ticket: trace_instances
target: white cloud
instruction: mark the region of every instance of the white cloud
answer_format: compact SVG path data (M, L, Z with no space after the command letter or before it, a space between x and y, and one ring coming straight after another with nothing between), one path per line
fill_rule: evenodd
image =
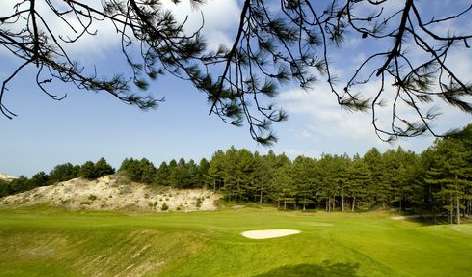
M306 91L299 89L290 90L281 94L278 99L278 103L289 112L290 118L300 124L290 132L295 135L302 144L312 144L318 149L338 153L346 152L350 153L363 152L372 147L384 150L394 147L401 146L407 149L416 150L422 150L429 146L435 138L429 134L415 138L401 138L393 144L384 143L377 137L372 122L372 112L350 112L345 110L337 103L336 96L332 94L327 84L320 81L312 90ZM454 128L461 127L472 121L472 116L464 113L437 98L434 104L444 114L431 124L439 134ZM395 94L394 90L390 85L385 87L384 98L387 102L386 107L376 107L376 116L378 126L388 130L390 126L392 117L392 101ZM380 84L379 82L372 82L359 89L363 96L371 97L377 92ZM397 112L407 118L418 120L414 110L405 104L397 106ZM464 73L472 66L469 62L457 67ZM429 106L424 106L424 110L428 110Z
M235 31L239 21L240 9L236 0L209 0L204 4L193 8L189 1L184 1L176 5L169 0L163 0L163 8L170 10L180 22L186 19L185 30L188 32L193 32L202 26L202 13L204 18L204 35L211 50L212 49L217 49L219 45L223 44L227 46L231 45L233 39L232 35Z
M373 143L377 141L370 122L370 115L366 113L354 113L343 110L337 102L335 96L331 94L329 89L325 84L321 84L311 91L306 91L299 89L294 90L283 93L280 97L280 102L287 111L292 115L302 115L306 116L304 122L306 122L305 127L300 134L303 138L308 138L312 139L316 137L327 139L331 137L342 137L352 140L368 140Z

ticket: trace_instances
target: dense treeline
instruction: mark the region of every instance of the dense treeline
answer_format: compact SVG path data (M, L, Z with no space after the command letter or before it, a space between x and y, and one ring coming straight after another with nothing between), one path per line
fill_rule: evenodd
M420 212L428 211L433 215L446 215L450 223L460 223L462 217L472 215L472 124L461 132L445 139L439 139L427 150L419 154L399 148L382 153L374 148L366 152L362 157L357 154L353 156L324 154L317 158L299 156L292 161L284 154L275 154L272 150L265 154L232 148L225 151L215 151L210 160L202 159L198 164L193 160L173 160L169 162L163 162L157 167L147 159L125 159L119 169L119 174L128 176L132 181L144 183L154 186L170 186L178 188L205 187L223 193L227 200L245 202L272 203L281 208L310 209L324 209L328 211L355 211L376 208L396 208L401 211ZM91 179L106 175L114 174L114 170L103 158L95 163L87 162L80 166L75 166L69 163L57 166L48 174L41 172L30 178L21 177L9 183L0 184L0 195L6 195L26 190L35 187L71 179L79 176Z
M118 170L135 181L157 186L162 185L180 188L206 187L223 193L227 200L247 202L272 203L281 208L295 208L299 209L320 208L330 211L353 211L377 208L396 208L404 212L428 212L434 215L447 215L449 222L460 223L461 217L472 215L472 124L461 132L445 139L438 139L429 149L419 154L399 148L381 153L375 148L368 151L362 157L357 154L353 156L324 154L319 158L299 156L292 161L284 154L276 154L270 150L267 154L254 153L244 149L238 150L234 148L224 151L216 151L212 156L210 161L203 159L197 164L192 160L173 160L168 163L163 162L157 167L149 160L126 159Z

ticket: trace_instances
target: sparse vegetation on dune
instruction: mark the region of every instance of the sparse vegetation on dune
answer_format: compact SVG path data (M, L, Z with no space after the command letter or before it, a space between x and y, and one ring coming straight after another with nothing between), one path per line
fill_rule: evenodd
M131 210L164 211L171 210L191 211L200 210L215 210L217 207L217 202L220 198L219 194L201 188L191 189L176 189L169 187L152 187L144 184L132 182L125 177L117 175L103 176L95 180L90 180L83 178L78 178L48 186L43 186L21 193L13 195L0 199L0 205L13 207L43 204L73 209L104 210L114 210L118 209ZM165 198L165 202L160 201Z
M89 276L101 274L101 276L321 276L469 276L472 257L472 225L425 225L419 222L391 219L391 215L385 212L353 213L327 213L282 212L272 208L228 208L214 212L180 213L174 212L157 214L145 213L93 212L76 212L40 207L15 209L0 209L0 275L21 276ZM272 228L293 228L301 230L300 234L279 238L263 240L252 240L240 236L241 231Z

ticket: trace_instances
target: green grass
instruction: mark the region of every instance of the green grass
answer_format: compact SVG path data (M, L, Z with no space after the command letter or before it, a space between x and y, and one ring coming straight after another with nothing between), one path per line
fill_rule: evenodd
M268 207L262 208L225 209L213 212L175 213L149 214L100 212L76 212L40 207L25 209L0 209L0 276L121 276L154 275L165 276L470 276L472 268L472 225L452 226L426 226L412 222L391 220L388 213L377 212L356 214L283 212ZM251 240L238 235L245 229L290 228L303 230L299 235L263 240Z

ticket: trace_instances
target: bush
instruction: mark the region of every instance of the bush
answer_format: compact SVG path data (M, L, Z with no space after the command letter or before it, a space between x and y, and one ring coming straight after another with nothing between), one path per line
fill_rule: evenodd
M9 182L5 180L0 180L0 197L2 197L10 195L12 191L11 187L10 182Z
M97 200L97 196L96 196L92 194L88 197L88 200L93 201Z
M102 158L95 163L91 162L93 161L88 161L83 164L80 168L79 173L80 177L82 177L88 179L95 179L103 176L110 175L115 173L115 170L108 164L104 158Z
M34 188L34 187L31 182L27 177L21 176L18 178L14 179L9 182L8 187L8 194L14 194L23 192Z
M128 186L131 184L131 181L128 176L118 175L116 178L116 182L113 184L112 182L112 187L117 186L121 187Z
M196 207L199 208L201 207L203 202L202 198L198 197L200 198L197 198L196 203Z
M75 178L79 177L79 174L80 166L75 166L70 163L64 163L66 164L61 164L54 167L54 169L50 171L49 178L49 182L52 184L58 182L66 181Z
M168 210L169 209L168 205L164 202L161 207L161 210L164 211Z
M121 172L135 182L139 182L149 184L151 184L155 178L156 174L156 169L153 163L148 160L144 158L140 160L136 160L131 158L129 159L125 159L122 164L119 170Z
M132 191L132 189L128 186L120 186L119 189L119 193L120 195L127 194L131 193Z
M97 177L100 177L114 174L115 172L115 171L106 161L103 157L95 163L95 173Z
M32 185L36 187L43 186L47 186L49 183L49 176L44 172L42 171L31 177L30 181Z
M94 179L98 176L96 176L95 166L93 162L91 161L87 161L81 166L79 172L79 176L88 179Z

